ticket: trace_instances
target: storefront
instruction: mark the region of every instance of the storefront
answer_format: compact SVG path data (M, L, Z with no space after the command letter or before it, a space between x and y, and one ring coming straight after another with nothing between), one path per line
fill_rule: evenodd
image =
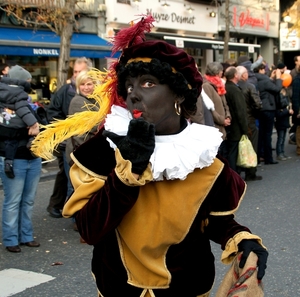
M15 28L0 28L0 59L4 63L11 65L19 64L31 72L33 79L33 84L38 90L42 90L42 94L39 94L39 97L50 99L51 93L51 86L49 90L49 85L57 76L57 63L60 52L60 37L53 32L44 30L39 30L35 31L31 29ZM95 67L100 68L101 63L106 64L106 59L111 57L111 45L105 40L93 34L78 33L74 32L71 41L71 46L70 57L74 59L78 57L85 57L90 58L93 62Z
M220 6L221 1L206 1L208 4L190 2L186 1L137 1L115 0L107 2L106 9L106 21L107 25L106 32L107 36L112 36L114 31L128 25L129 21L138 19L142 13L151 13L155 19L153 30L152 28L151 38L163 39L170 43L182 48L194 57L200 70L203 71L207 63L214 61L223 61L224 35L225 24L224 19L224 11L225 7L224 3ZM278 22L274 17L278 17L278 13L271 12L267 14L263 24L269 24L263 29L261 24L256 27L256 16L252 16L252 12L253 3L247 4L251 9L250 18L253 17L255 24L249 24L249 14L245 18L245 24L238 23L243 18L242 10L245 6L233 4L237 1L231 1L231 13L235 12L236 24L231 23L230 35L232 37L229 43L229 58L236 58L240 55L249 55L255 59L261 51L264 44L267 44L267 40L278 37ZM259 14L262 19L267 12L254 7L253 12ZM258 34L265 37L264 43L260 44L257 38ZM246 2L251 0L243 0ZM239 4L244 2L239 1Z
M141 18L141 14L151 13L155 20L154 27L151 31L151 39L164 39L164 36L187 37L197 39L203 39L214 40L214 36L218 34L218 19L215 17L210 17L210 13L214 8L209 0L207 5L182 1L133 1L116 0L112 1L106 1L106 36L111 36L119 29L128 25L131 20L135 21ZM189 48L189 44L184 42L183 47L189 54L193 55L197 63L200 68L208 62L214 59L207 54L208 50L199 43L194 44ZM172 40L166 39L167 42L174 43Z

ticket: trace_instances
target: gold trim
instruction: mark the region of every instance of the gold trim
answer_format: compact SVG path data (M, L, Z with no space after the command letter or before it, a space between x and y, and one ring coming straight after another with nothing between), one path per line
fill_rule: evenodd
M71 158L78 167L79 168L83 171L94 177L96 177L103 180L107 180L107 176L99 175L94 172L90 170L86 167L81 164L74 155L72 151L70 155Z
M129 59L126 64L126 66L132 63L133 62L139 62L150 63L152 59L153 58L145 57L137 57L135 58Z
M126 64L126 66L134 62L139 62L150 63L152 60L152 58L146 57L137 57L135 58L129 59ZM176 69L170 65L172 69L173 74L174 73L177 73ZM188 84L188 88L190 89L192 88L190 84Z

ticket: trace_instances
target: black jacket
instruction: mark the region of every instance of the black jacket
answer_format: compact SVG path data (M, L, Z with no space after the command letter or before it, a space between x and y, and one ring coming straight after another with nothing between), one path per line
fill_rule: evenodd
M247 108L248 122L252 122L256 120L255 119L259 117L259 113L262 107L262 103L257 90L254 85L250 83L247 81L240 80L238 84L242 90L244 96L246 101Z
M76 93L75 86L72 84L65 84L56 92L51 100L48 108L47 109L48 117L49 121L54 121L52 120L58 119L62 120L66 118L68 114L69 106L72 99L75 95Z
M243 134L248 134L248 126L247 117L246 104L244 96L240 88L234 83L228 80L225 85L226 91L226 95L225 93L227 103L231 114L231 124L229 127L229 132L227 135L227 139L230 141L239 141Z
M276 96L278 96L282 88L282 80L280 79L273 80L268 77L267 75L259 73L255 73L256 76L258 81L258 87L259 93L262 103L262 111L275 111L276 109Z

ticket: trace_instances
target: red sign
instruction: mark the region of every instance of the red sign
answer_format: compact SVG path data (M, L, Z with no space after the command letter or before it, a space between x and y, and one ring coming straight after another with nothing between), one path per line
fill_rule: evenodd
M246 12L242 12L238 15L236 7L233 7L233 19L232 19L234 27L235 25L236 27L238 22L240 27L251 26L253 29L253 27L262 28L266 29L268 32L269 28L269 15L267 12L265 19L263 17L259 18L255 17L252 17L249 9L248 8Z

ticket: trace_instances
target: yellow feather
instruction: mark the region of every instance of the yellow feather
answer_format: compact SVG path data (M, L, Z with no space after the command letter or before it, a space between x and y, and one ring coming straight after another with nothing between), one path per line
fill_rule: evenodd
M76 113L67 117L65 120L57 120L49 124L42 127L44 130L38 134L32 143L31 150L33 154L47 160L53 159L53 152L60 143L73 136L79 136L83 135L89 131L94 127L101 124L110 110L111 104L111 96L110 87L115 81L115 76L108 75L108 72L102 72L97 69L93 69L88 73L95 81L96 83L93 94L88 96L96 100L96 104L100 107L99 111L91 111L88 105L89 110Z

